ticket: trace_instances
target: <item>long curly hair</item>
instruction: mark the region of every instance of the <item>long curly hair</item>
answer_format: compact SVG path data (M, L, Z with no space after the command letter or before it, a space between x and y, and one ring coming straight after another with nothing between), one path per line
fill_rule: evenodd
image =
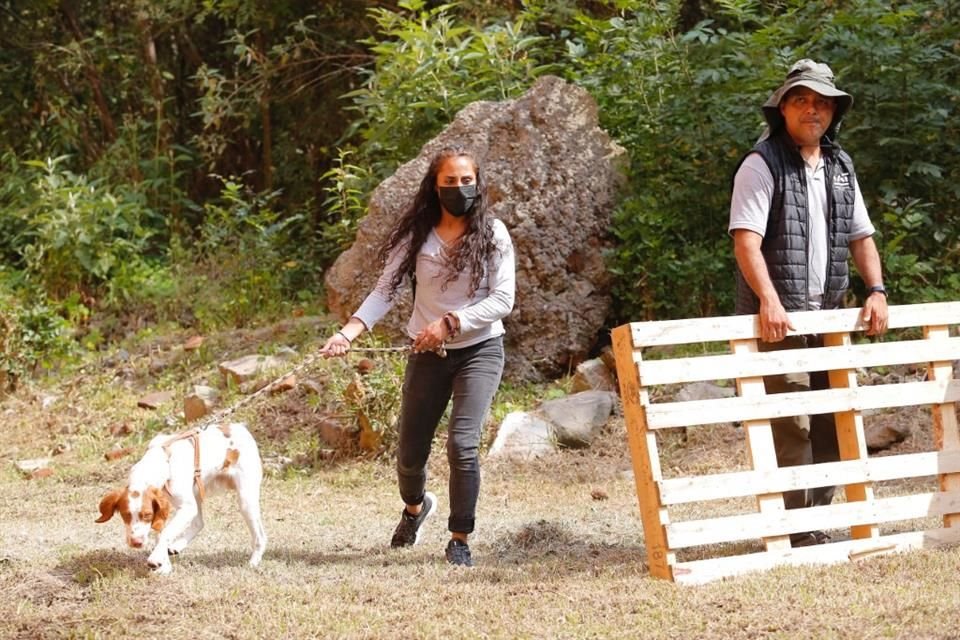
M437 178L441 165L450 158L463 156L472 161L476 176L477 198L467 217L467 227L447 265L447 274L442 286L456 279L464 272L469 272L470 280L468 295L472 296L479 287L489 260L498 249L487 210L486 182L475 157L460 145L442 148L433 158L414 198L381 248L379 255L381 268L385 265L392 251L403 243L408 243L400 265L390 283L390 297L394 296L407 275L415 272L417 255L430 232L440 221L442 214L437 189Z

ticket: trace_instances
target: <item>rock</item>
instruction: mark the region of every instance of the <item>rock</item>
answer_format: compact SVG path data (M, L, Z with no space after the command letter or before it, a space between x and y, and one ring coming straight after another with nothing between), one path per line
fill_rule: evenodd
M318 382L316 380L308 379L300 382L300 386L304 392L311 394L317 395L321 395L324 391L324 387Z
M59 395L49 394L45 394L40 398L41 409L45 411L51 408L59 399Z
M345 427L334 419L323 419L317 426L318 435L323 441L332 447L339 449L349 448L356 443L355 432Z
M164 391L160 392L154 392L140 398L137 403L137 407L148 409L155 410L172 399L174 395L172 391Z
M369 358L361 358L356 365L356 369L361 375L365 375L373 371L376 367L376 362Z
M297 383L297 378L295 374L288 374L279 380L273 383L270 389L270 394L275 395L296 389Z
M591 491L591 496L593 500L597 501L601 501L609 499L607 492L602 489L597 488Z
M518 460L528 460L540 457L555 452L556 446L550 424L536 415L524 412L512 412L506 416L501 424L494 441L488 453L490 458L504 458Z
M225 381L230 381L234 384L239 385L254 378L260 374L282 366L283 362L279 359L272 356L260 355L248 355L237 359L221 363L218 368Z
M185 421L188 423L201 418L211 413L219 398L219 392L214 388L204 385L194 385L193 389L184 399L183 404Z
M515 308L506 320L507 378L541 380L564 374L573 363L582 361L593 345L611 306L610 277L601 254L611 245L610 220L628 156L598 125L597 105L586 90L555 77L544 76L522 97L501 102L476 102L463 109L446 129L423 147L419 156L402 166L372 192L366 219L361 221L355 241L324 276L329 307L343 322L354 312L377 280L377 250L418 188L430 160L442 147L457 143L465 144L478 159L487 177L490 212L506 224L515 246L518 289ZM400 295L393 310L377 327L392 340L401 341L410 312L409 295Z
M123 436L128 435L133 431L128 423L119 423L111 426L110 431L111 436L115 437L119 437Z
M612 412L616 397L614 393L607 391L585 391L554 400L544 401L537 410L551 423L556 440L559 444L569 447L579 447L588 446L593 440L597 431L606 424Z
M18 471L27 478L35 477L34 474L40 470L48 468L51 461L51 458L37 458L33 459L27 459L16 461L14 464Z
M682 402L710 399L716 399L735 396L736 392L734 387L725 387L709 382L694 382L683 386L675 395L675 401Z
M131 447L124 447L122 448L116 448L105 452L104 457L107 461L114 461L131 454L135 450Z
M53 469L46 467L35 470L29 474L28 479L40 479L50 477L54 475Z
M577 366L572 382L572 390L576 392L594 390L599 390L609 392L616 392L617 384L613 374L601 357L582 362Z
M867 449L871 452L883 450L906 439L912 432L912 426L907 423L890 420L880 422L882 415L876 415L865 421L864 432Z
M184 342L183 347L184 351L191 351L199 349L202 345L204 341L204 337L200 336L192 336Z

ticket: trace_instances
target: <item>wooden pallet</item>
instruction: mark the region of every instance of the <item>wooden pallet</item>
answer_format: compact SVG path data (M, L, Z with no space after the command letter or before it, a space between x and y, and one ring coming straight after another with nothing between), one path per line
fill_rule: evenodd
M950 337L950 326L960 324L960 302L890 306L890 330L923 328L909 340L908 331L891 331L879 342L858 341L865 328L859 322L859 309L790 313L797 334L823 333L824 348L759 353L757 315L630 323L613 330L613 343L651 575L684 583L697 583L785 564L818 564L853 560L888 552L960 542L960 440L955 403L960 397L960 381L954 379L952 361L960 359L960 338ZM663 477L657 433L678 428L707 428L718 423L740 423L752 469L705 475ZM828 412L836 415L841 461L778 469L770 418ZM913 405L931 405L936 451L868 457L862 411ZM736 380L737 396L711 400L652 402L660 385L710 380ZM762 379L763 375L829 370L830 390L766 395ZM745 498L756 497L756 511L674 522L669 515L677 506ZM918 363L926 367L926 378L894 384L858 385L857 369ZM785 510L781 491L826 486L844 487L846 500L807 509ZM728 353L643 360L644 348L710 342L729 343ZM935 491L877 498L873 483L926 476L940 479ZM818 529L850 532L825 545L791 548L788 534ZM722 543L762 539L757 551L725 556ZM901 528L928 516L942 517L942 527L904 532ZM697 547L692 560L678 561L678 551ZM720 557L695 557L716 550ZM899 527L896 532L881 533L881 524L887 529Z

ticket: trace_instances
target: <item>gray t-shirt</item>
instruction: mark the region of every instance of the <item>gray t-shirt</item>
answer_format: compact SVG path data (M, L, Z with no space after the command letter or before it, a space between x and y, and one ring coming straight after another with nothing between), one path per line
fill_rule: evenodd
M773 177L766 163L758 153L751 153L743 162L734 179L728 231L732 234L735 229L746 229L764 236L774 190ZM809 297L815 305L822 299L828 258L827 215L827 198L824 163L822 157L815 168L806 165L807 194L808 198L810 250L807 257L810 276ZM867 212L859 186L855 180L855 200L850 240L855 241L872 235L876 231Z
M505 225L500 220L492 219L494 240L498 248L487 267L479 287L472 296L468 296L470 278L462 273L457 279L444 283L447 277L446 256L452 249L432 230L418 253L415 272L417 281L414 309L406 328L408 335L413 338L430 323L440 318L447 312L455 312L460 322L460 333L452 340L446 343L446 348L464 348L504 333L502 319L512 311L515 294L515 260L512 242ZM394 301L390 299L390 284L406 250L406 243L400 243L390 256L376 285L354 314L370 330L392 307Z

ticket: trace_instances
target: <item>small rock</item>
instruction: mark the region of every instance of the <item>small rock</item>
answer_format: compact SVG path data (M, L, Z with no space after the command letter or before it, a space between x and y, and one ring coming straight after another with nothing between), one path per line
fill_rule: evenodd
M183 349L186 351L191 351L199 349L202 345L204 341L204 337L197 335L198 336L193 336L186 340L183 345Z
M41 469L48 467L51 461L51 458L37 458L33 459L26 459L17 461L14 464L20 473L28 477L32 476L33 473Z
M305 380L301 382L300 381L300 385L306 393L318 395L322 394L324 388L317 381L313 380Z
M195 385L191 393L184 398L184 417L186 422L190 422L198 419L210 413L215 405L219 395L218 391L211 387L203 385Z
M59 396L51 394L47 394L42 396L40 402L42 410L47 410L55 404L59 400Z
M591 491L591 495L592 499L596 501L600 501L607 500L609 497L607 493L602 489L597 488Z
M114 437L120 437L128 435L132 433L132 429L128 423L119 423L114 425L110 427L110 434Z
M512 459L527 460L541 457L554 452L556 447L550 424L544 420L532 414L524 412L512 412L505 417L490 448L488 455L492 458L502 457Z
M221 363L218 368L225 380L229 380L238 385L250 380L265 372L279 367L283 364L280 359L272 356L258 355L249 355L234 360Z
M154 392L147 395L138 400L137 407L154 410L172 399L174 394L170 391L164 391L160 392Z
M64 454L70 450L69 444L65 443L60 443L52 450L51 455L55 456Z
M572 382L572 388L574 392L597 390L611 392L616 392L617 387L614 375L601 358L595 358L583 362L577 366Z
M44 478L51 477L54 473L52 469L48 467L43 468L34 470L28 477L31 479L40 479Z
M375 361L369 358L362 358L357 362L356 367L357 371L362 375L365 375L372 371L377 367Z
M296 389L297 384L297 378L295 374L288 374L271 386L270 394L275 395Z
M112 449L108 451L104 454L104 458L108 461L114 461L121 458L131 454L135 450L131 447L124 447L122 448Z

